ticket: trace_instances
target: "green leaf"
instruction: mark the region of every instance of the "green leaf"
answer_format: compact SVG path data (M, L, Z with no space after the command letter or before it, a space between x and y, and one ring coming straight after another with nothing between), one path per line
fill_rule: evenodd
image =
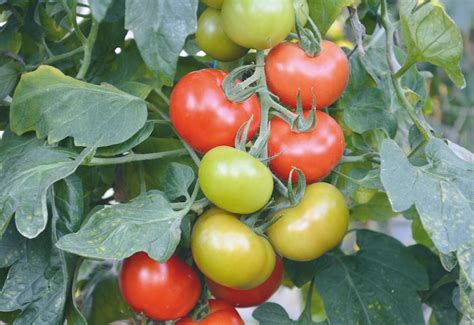
M64 139L69 136L74 137L74 143L78 146L108 146L124 142L135 134L145 124L147 113L145 102L138 98L111 87L98 86L86 83L64 75L61 71L49 66L40 66L36 71L23 74L15 91L11 107L10 118L12 131L19 134L34 130L39 138L48 137L48 143L55 143Z
M329 1L325 0L312 0L308 2L310 12L310 16L314 22L315 22L321 33L324 36L344 8L352 4L355 0L333 0Z
M10 266L18 260L22 256L24 243L26 239L20 235L16 228L14 223L10 223L10 224L0 240L0 268L4 268Z
M461 88L465 87L465 80L461 70L460 65L463 55L463 39L459 30L453 20L449 17L441 6L433 5L429 3L422 6L413 13L413 10L417 4L417 0L402 0L400 8L401 25L408 53L408 62L418 62L425 61L444 68L450 78L457 86Z
M431 239L425 229L424 229L420 219L417 212L415 207L414 211L415 210L417 216L418 217L413 220L411 225L412 235L413 238L416 242L429 248L434 248L434 245Z
M93 292L90 298L91 300L91 309L87 319L89 325L97 325L110 324L116 321L134 318L134 313L126 303L123 298L119 288L117 275L109 273L96 284Z
M107 11L111 5L114 0L95 0L90 2L90 9L93 17L99 22L100 22L105 18Z
M427 248L421 245L415 245L408 248L414 256L425 268L429 277L430 289L422 292L423 301L433 309L430 317L435 319L437 324L442 325L459 324L461 316L454 305L452 297L454 288L458 285L456 284L457 274L453 273L448 273L443 267L440 262L439 257Z
M121 260L139 251L145 251L153 258L161 262L165 261L173 254L180 238L180 225L182 218L178 212L173 211L170 204L160 191L152 191L136 198L129 203L106 206L92 214L77 233L63 236L57 244L59 248L78 255L93 258Z
M145 100L151 92L153 89L153 87L147 84L134 81L127 81L118 85L116 87L125 92Z
M469 243L467 243L460 247L456 254L458 262L464 272L467 279L470 285L474 288L474 239Z
M327 315L330 323L339 324L424 324L421 302L416 292L428 288L428 278L424 269L401 243L393 238L380 233L364 230L357 230L357 243L360 249L355 255L330 254L316 260L315 284L319 293L323 299Z
M145 181L147 190L156 189L163 191L166 189L166 184L165 177L168 166L173 163L185 164L195 169L195 164L189 156L183 156L176 158L164 158L157 161L156 160L144 161L143 164L145 171ZM174 138L161 138L151 137L134 149L135 152L144 154L148 153L166 151L171 150L182 149L183 147L180 141ZM138 196L140 192L140 184L137 163L133 163L125 165L125 184L130 198Z
M362 204L357 205L351 208L350 216L353 219L364 222L370 220L384 221L393 217L399 214L393 211L392 210L386 194L384 193L378 192L371 198L369 202Z
M160 1L148 0L126 0L125 27L133 32L141 54L148 67L153 71L159 74L161 81L167 85L172 85L176 69L176 65L181 51L185 43L187 36L194 33L197 28L197 16L198 0L164 0Z
M54 183L72 174L87 156L91 153L92 149L86 149L79 155L63 148L48 146L42 141L30 136L17 137L8 131L4 135L0 148L0 178L2 182L0 189L0 234L4 231L15 213L15 222L20 233L27 238L34 238L45 229L48 218L46 203L46 192Z
M130 138L124 142L116 145L99 148L96 153L97 156L114 156L128 151L132 149L144 141L149 138L149 137L153 131L154 127L154 122L146 122L144 126L135 134Z
M464 253L465 262L460 266L473 265L472 254L466 253L470 249L464 250L472 244L472 236L474 229L474 179L474 165L466 162L455 155L441 139L433 139L427 145L425 151L427 165L416 167L410 163L396 143L391 140L384 141L381 151L381 180L389 197L394 211L398 212L407 211L414 203L419 214L424 227L440 252L446 254L459 250Z
M344 121L350 129L358 133L363 133L369 130L377 128L385 130L388 135L393 138L397 131L397 119L389 110L384 101L384 96L382 91L375 88L367 89L354 96L344 111Z
M294 325L299 323L290 319L288 314L283 307L275 303L268 302L261 305L253 312L252 316L258 321L260 325Z
M11 93L15 86L19 77L19 72L14 63L8 63L0 66L0 99L4 98Z
M182 197L189 198L188 188L190 187L195 178L194 170L189 166L177 163L171 163L168 167L165 174L165 193L168 199L172 201L178 198Z
M32 240L28 240L23 246L23 253L21 258L11 267L6 281L0 294L0 311L13 311L18 309L23 310L15 320L14 325L27 324L62 324L68 281L63 268L64 261L61 257L59 251L52 246L51 241L51 231L45 231L38 237Z
M76 174L70 176L55 184L55 203L59 213L60 221L69 232L74 232L78 231L82 222L84 213L84 197L82 181Z

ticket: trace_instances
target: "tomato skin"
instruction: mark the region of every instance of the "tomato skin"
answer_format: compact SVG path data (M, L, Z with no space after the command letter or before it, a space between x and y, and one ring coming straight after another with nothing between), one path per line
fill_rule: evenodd
M339 244L342 240L348 228L349 212L345 199L341 192L335 187L327 183L317 183L307 186L302 200L297 206L279 211L275 214L282 217L268 229L267 233L271 242L274 247L282 256L295 261L305 261L312 260L319 257Z
M222 17L226 34L236 43L246 48L265 49L272 47L284 40L287 37L294 25L295 20L294 15L293 0L225 0L222 7Z
M273 189L273 182L272 175L269 169L261 162L247 153L231 147L221 146L213 149L204 155L200 165L198 175L200 185L202 191L209 200L217 206L230 212L241 214L247 214L252 213L260 209L267 203L271 196Z
M258 286L268 279L273 271L275 264L275 253L269 242L263 237L258 235L238 219L237 216L216 208L211 208L199 217L193 228L191 239L191 247L194 260L197 266L206 277L219 284L230 287L244 289L250 289Z
M257 96L253 95L248 99L240 103L232 102L227 99L222 89L222 82L228 73L215 69L204 69L189 73L178 82L172 92L170 100L170 115L173 126L189 145L199 152L204 153L215 147L223 145L233 146L238 129L253 116L248 135L250 139L258 131L260 120L260 106Z
M308 57L298 44L288 42L282 43L271 50L267 56L265 68L266 76L269 89L278 97L282 103L295 108L298 91L300 92L303 109L311 109L313 101L313 91L317 102L317 108L320 109L330 106L340 97L348 82L350 72L348 59L342 49L332 42L324 40L321 43L321 52L315 57Z
M195 305L198 300L201 291L200 282L198 277L194 270L177 256L172 256L166 263L160 263L152 259L144 252L139 252L124 260L120 273L119 280L120 290L125 300L129 305L133 309L137 312L143 312L146 316L155 320L171 320L182 317L189 313Z
M208 279L206 279L209 290L215 297L237 307L248 307L260 305L269 298L277 291L281 284L283 279L283 262L281 257L277 256L276 259L275 267L270 277L264 282L258 286L252 289L244 290L223 286Z
M208 316L200 321L194 321L189 317L184 318L175 323L177 325L240 325L244 325L244 323L240 316L233 306L221 300L212 299L209 300L210 312Z
M224 1L225 0L202 0L200 1L204 3L208 6L212 8L219 9L221 8Z
M226 62L235 60L241 57L247 53L248 49L242 47L233 42L225 33L223 29L220 11L212 8L208 8L200 15L198 22L198 26L196 34L196 39L200 48L209 55L218 60Z
M290 126L279 117L273 118L270 123L270 135L268 143L268 153L269 157L279 154L277 157L270 161L270 168L279 178L286 181L293 166L299 168L305 175L307 184L320 180L329 174L332 169L337 165L343 155L345 143L344 136L341 128L333 118L324 112L316 111L316 124L314 128L308 132L300 133L292 131ZM306 117L310 112L305 112ZM295 180L297 175L295 172L294 178Z

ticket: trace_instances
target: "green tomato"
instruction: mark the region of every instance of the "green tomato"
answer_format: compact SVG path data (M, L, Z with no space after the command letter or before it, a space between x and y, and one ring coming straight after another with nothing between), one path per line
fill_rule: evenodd
M243 214L247 214L252 213L260 209L267 203L271 196L273 189L273 182L272 175L268 168L261 162L247 153L228 146L219 146L207 152L202 159L199 169L199 181L202 191L209 200L217 206L223 209L234 213Z
M198 21L198 26L196 34L196 39L199 47L209 55L220 61L232 61L241 57L247 53L248 49L242 47L233 42L225 33L222 26L221 12L217 9L207 8L201 15Z
M293 6L293 0L227 0L223 2L222 11L222 15L225 33L236 43L246 48L265 49L273 47L282 41L287 37L294 25L295 19L295 12Z
M252 289L266 281L272 273L276 262L274 250L268 241L263 237L256 234L247 226L239 220L237 216L216 208L211 208L198 218L194 226L191 238L191 247L194 260L199 268L205 276L218 284L233 288L246 289Z
M204 3L208 6L216 9L220 9L221 8L224 1L225 0L202 0L200 1Z
M299 19L303 26L306 24L307 20L307 15L309 15L309 8L307 0L293 0L294 10L295 8L296 17ZM296 22L295 20L295 24L293 27L292 32L296 33Z
M342 240L348 228L349 212L345 199L341 192L335 187L326 183L315 183L306 187L304 196L300 203L294 207L278 211L275 216L281 216L281 218L266 231L273 246L282 256L295 261L305 261L312 260L319 257L339 244Z

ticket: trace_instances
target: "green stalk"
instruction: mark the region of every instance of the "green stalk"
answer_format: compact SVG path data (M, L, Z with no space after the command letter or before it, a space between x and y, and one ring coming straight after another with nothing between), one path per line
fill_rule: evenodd
M397 72L409 69L408 63L401 68L395 56L394 47L394 34L395 30L393 25L390 20L388 13L386 0L382 0L381 5L381 18L382 26L384 27L386 36L387 59L390 69L391 77L397 97L413 122L424 138L428 140L433 137L430 131L418 117L413 106L408 101L403 91L400 81L400 76L397 77Z
M87 72L91 62L92 52L97 36L99 23L94 19L92 19L92 24L90 32L88 37L83 45L84 47L84 57L79 71L76 76L77 79L83 79L85 76Z
M95 157L90 160L83 165L90 166L111 165L116 164L120 164L138 161L152 160L159 159L167 157L177 157L182 156L188 153L185 149L179 149L175 150L154 153L142 154L138 154L132 153L122 157L104 158Z

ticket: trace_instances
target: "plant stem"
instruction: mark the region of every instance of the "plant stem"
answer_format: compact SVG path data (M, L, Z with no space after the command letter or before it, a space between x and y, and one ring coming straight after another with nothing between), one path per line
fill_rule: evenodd
M415 62L412 60L407 60L399 70L395 73L394 77L398 79L399 79L412 67Z
M353 156L343 156L339 162L341 164L347 163L362 162L373 162L380 163L380 161L378 160L376 155L370 154L363 154L365 155Z
M92 24L90 32L88 37L84 43L83 42L84 50L84 57L79 71L76 76L77 79L83 79L85 76L87 72L90 65L92 54L93 47L97 37L99 24L96 19L92 19Z
M428 140L432 138L432 135L430 131L418 117L414 108L408 101L404 94L399 77L397 77L397 73L401 70L407 69L410 67L401 68L395 56L394 47L394 34L395 30L393 25L390 20L388 13L386 0L382 0L381 5L381 23L385 30L386 36L387 59L390 69L392 82L397 96L400 102L424 138Z
M186 203L186 205L183 209L178 212L180 212L180 216L182 217L186 216L186 215L192 208L200 189L199 183L200 182L196 181L193 191L191 195L191 196Z
M83 165L90 166L109 165L116 164L120 164L137 161L141 161L158 159L168 157L177 157L182 156L188 153L185 149L179 149L175 150L154 153L142 154L138 154L132 153L128 155L120 157L106 158L102 158L95 157L90 160Z
M84 51L84 47L82 46L79 47L69 52L64 53L59 55L55 55L49 58L42 63L45 64L50 64L66 59Z
M74 29L74 31L77 36L81 42L83 44L87 43L87 39L82 32L79 27L77 23L76 16L75 8L72 8L75 10L72 10L68 7L67 0L61 0L61 3L67 13L68 17L68 18Z

